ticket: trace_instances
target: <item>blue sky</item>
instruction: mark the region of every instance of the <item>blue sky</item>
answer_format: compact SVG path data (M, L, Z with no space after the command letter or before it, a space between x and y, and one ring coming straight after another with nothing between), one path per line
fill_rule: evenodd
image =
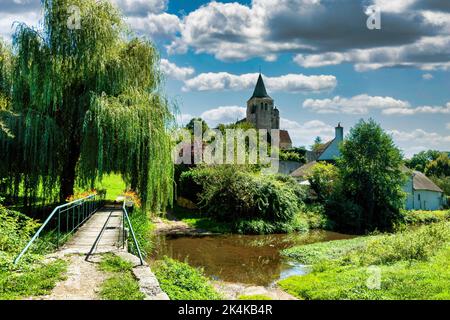
M335 125L340 121L347 130L360 119L372 117L391 133L396 143L408 156L425 149L450 150L450 1L446 0L255 0L251 1L113 0L122 9L128 22L137 33L153 40L161 52L161 67L166 75L166 94L180 109L180 121L188 121L191 116L202 116L212 125L222 122L234 121L243 116L244 108L257 80L257 72L261 69L269 93L280 110L283 128L288 129L295 144L309 146L318 134L325 140L333 138ZM29 24L37 25L39 18L39 0L3 0L0 4L0 33L7 39L11 38L11 21L24 21ZM365 24L369 16L365 13L372 4L380 10L381 30L369 30Z

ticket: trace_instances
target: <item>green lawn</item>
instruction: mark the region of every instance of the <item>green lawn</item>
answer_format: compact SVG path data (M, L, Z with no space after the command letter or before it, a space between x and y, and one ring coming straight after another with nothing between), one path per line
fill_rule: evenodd
M100 296L105 300L142 300L146 297L140 290L137 280L134 277L132 273L133 264L113 254L105 254L102 259L99 265L100 270L110 273L110 277L106 280L103 283L100 290Z
M66 269L66 262L61 260L57 260L47 264L43 264L36 262L24 270L0 270L0 300L15 300L19 299L45 295L51 292L57 282L63 280Z
M359 238L350 240L330 242L323 246L314 245L305 245L302 249L290 250L297 253L300 261L308 261L313 262L313 271L309 274L302 276L294 276L279 282L280 287L289 293L302 299L450 299L450 232L450 223L444 222L400 232L396 234ZM367 286L380 275L380 288ZM320 258L312 258L316 252Z

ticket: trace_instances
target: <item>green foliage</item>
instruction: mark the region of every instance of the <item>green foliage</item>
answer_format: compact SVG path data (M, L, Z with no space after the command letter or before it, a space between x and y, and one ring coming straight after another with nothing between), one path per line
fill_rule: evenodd
M417 225L428 224L450 220L450 210L425 211L421 210L411 210L413 211L402 210L402 219L406 224L413 225Z
M194 128L195 122L201 122L202 134L206 132L209 128L208 124L202 119L198 117L196 118L192 118L189 122L185 127L187 129L191 132L192 135L194 135Z
M111 273L112 275L102 283L99 294L103 300L142 300L146 297L140 290L139 284L132 274L133 264L114 254L105 254L98 266L100 270Z
M166 292L171 300L220 300L220 296L209 283L207 278L203 274L202 270L194 268L185 263L180 262L166 257L165 260L157 261L153 269L163 291Z
M323 202L324 200L329 199L334 189L334 187L338 179L339 179L337 170L335 166L331 164L327 163L317 162L311 169L307 176L307 178L310 184L311 188L315 193L319 202Z
M405 181L405 177L401 170L402 156L392 139L377 123L371 119L367 121L361 120L351 130L348 137L341 146L341 157L337 163L339 171L339 181L332 198L328 205L327 211L332 219L336 222L340 229L356 232L364 232L376 229L390 230L400 217L400 210L404 205L404 194L402 190Z
M323 261L335 259L339 258L351 251L364 246L366 242L374 237L359 237L352 239L340 240L325 242L321 242L289 248L282 251L282 255L292 258L303 264L314 264Z
M116 273L132 271L133 265L131 262L125 260L118 256L114 254L108 253L103 256L101 261L99 265L100 270L108 272L116 272Z
M314 203L312 204L306 204L302 206L299 214L306 222L310 230L311 229L317 229L334 230L334 224L329 218L327 214L323 205L319 203Z
M130 273L114 275L110 278L104 281L102 285L99 293L103 300L143 300L146 296L139 290L139 286L137 282Z
M218 166L214 167L200 167L181 174L181 182L182 188L190 191L182 192L183 196L191 197L208 217L221 222L232 223L234 230L240 233L261 233L288 232L298 230L305 230L305 224L296 219L302 200L305 194L302 188L290 177L262 175L240 169L234 166Z
M376 237L366 242L365 246L363 246L343 257L341 264L347 264L364 266L392 264L401 261L427 261L440 249L450 242L450 223L444 222L421 227L415 230L404 230L395 234Z
M310 274L303 276L295 276L279 282L280 286L288 292L300 298L309 299L449 299L449 287L450 273L448 267L448 262L450 258L450 226L447 222L437 224L400 232L392 235L380 235L368 237L362 237L348 240L308 245L284 251L291 254L296 253L300 261L309 261L314 263L313 270ZM380 289L369 289L366 282L371 275L367 266L379 266L382 277Z
M151 233L154 227L147 212L142 209L135 208L132 213L129 214L130 221L132 226L138 243L142 254L144 257L149 255L152 250L153 246L151 239ZM128 247L131 253L137 255L138 253L131 235L130 235L128 239Z
M23 248L39 226L38 222L18 212L8 210L0 204L0 251L1 251L13 254L18 254Z
M303 164L307 162L305 157L306 153L306 149L304 148L291 148L293 149L284 150L280 150L279 154L280 160L289 161L293 161L298 162Z
M445 195L450 196L450 176L443 176L439 177L433 176L429 178L439 187L443 190ZM449 202L448 204L450 204Z
M64 274L67 268L67 263L61 260L56 260L46 264L36 263L21 272L0 270L0 300L15 300L28 297L46 295L54 288L57 282L64 279Z
M8 178L7 193L17 197L22 188L25 204L31 204L39 195L51 202L59 191L59 200L63 201L73 193L74 182L78 176L81 185L91 186L105 174L120 173L131 188L139 193L144 205L155 211L163 210L166 205L171 202L173 165L171 158L171 142L169 131L173 119L169 106L160 89L161 74L158 67L159 58L155 47L149 42L133 36L123 22L121 13L107 0L44 0L43 5L43 31L38 31L22 24L18 25L13 38L11 114L0 113L1 120L16 138L6 139L0 134L0 178ZM75 5L81 10L81 28L73 31L67 27L68 7Z
M450 158L448 154L446 153L441 153L436 159L428 163L427 164L425 168L425 174L429 176L442 177L449 177L450 175Z
M422 151L417 154L416 154L410 159L405 161L405 165L409 168L415 170L425 173L425 169L427 164L432 161L436 160L439 156L440 152L436 150L428 150L426 151Z

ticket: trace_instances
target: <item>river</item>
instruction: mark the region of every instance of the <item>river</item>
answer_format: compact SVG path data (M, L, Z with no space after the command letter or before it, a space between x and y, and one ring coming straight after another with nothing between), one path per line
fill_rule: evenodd
M292 275L300 275L308 272L308 267L280 255L280 250L297 245L351 238L353 236L327 231L317 230L304 234L246 235L183 236L175 235L155 235L155 249L151 259L161 259L164 255L175 259L186 262L195 267L202 267L206 275L214 279L227 282L240 283L262 286L268 286L279 280Z

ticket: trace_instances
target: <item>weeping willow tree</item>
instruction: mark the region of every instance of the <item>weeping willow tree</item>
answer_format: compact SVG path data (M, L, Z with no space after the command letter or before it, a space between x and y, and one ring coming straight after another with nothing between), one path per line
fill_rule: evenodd
M161 93L161 75L159 71L159 57L153 45L147 41L133 37L127 28L119 11L106 0L42 0L44 17L39 31L22 24L17 26L13 39L13 60L11 74L11 112L1 119L13 135L13 139L0 138L0 159L5 165L1 167L0 177L8 179L8 194L15 196L24 194L26 204L31 204L38 196L47 199L57 196L62 202L73 193L75 180L86 186L92 186L106 174L119 172L132 189L137 191L146 207L158 211L172 201L173 171L169 130L173 120L170 107ZM79 27L69 27L70 19L79 19Z
M10 105L11 89L11 52L9 47L5 44L0 37L0 113L7 115L6 114L7 109L8 111ZM0 119L0 135L7 135L10 137L9 131L4 123Z

